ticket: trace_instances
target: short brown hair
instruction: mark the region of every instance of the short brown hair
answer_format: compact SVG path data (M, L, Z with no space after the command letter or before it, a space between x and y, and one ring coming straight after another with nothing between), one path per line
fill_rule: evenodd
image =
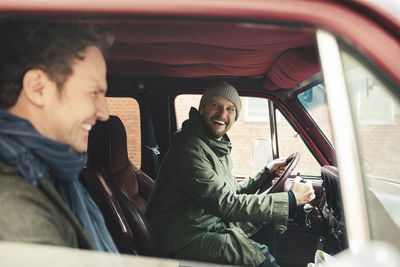
M94 46L99 48L105 56L106 51L111 45L113 41L112 35L109 29L103 26L91 24L72 23L38 22L23 20L25 21L10 21L0 22L0 32L2 39L0 46L0 109L6 109L12 107L16 102L20 94L22 87L22 81L26 72L31 69L42 69L56 83L59 90L62 90L63 86L67 79L72 73L72 65L74 60L83 58L80 53L89 46Z

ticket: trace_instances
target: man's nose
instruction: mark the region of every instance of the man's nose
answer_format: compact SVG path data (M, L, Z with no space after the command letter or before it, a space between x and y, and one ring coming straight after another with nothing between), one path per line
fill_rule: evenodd
M109 114L106 102L105 97L103 99L99 100L99 103L97 105L96 114L96 118L101 121L105 121L109 119Z
M224 116L227 114L227 109L225 107L221 106L220 106L217 111L218 115L223 117Z

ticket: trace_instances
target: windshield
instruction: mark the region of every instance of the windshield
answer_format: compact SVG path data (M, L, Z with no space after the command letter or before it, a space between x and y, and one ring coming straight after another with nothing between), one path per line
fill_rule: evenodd
M326 93L324 84L322 82L314 86L301 93L297 96L300 103L305 108L308 113L325 136L332 145L333 147L333 134L329 115L329 111L327 101Z

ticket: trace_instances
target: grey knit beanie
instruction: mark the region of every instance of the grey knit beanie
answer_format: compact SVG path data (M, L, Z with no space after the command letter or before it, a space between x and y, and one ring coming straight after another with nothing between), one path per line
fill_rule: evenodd
M236 113L235 122L239 116L241 109L242 103L237 91L233 86L228 83L224 81L220 82L218 82L218 83L207 88L204 92L200 101L199 107L199 111L210 99L220 97L230 101L235 105L236 109Z

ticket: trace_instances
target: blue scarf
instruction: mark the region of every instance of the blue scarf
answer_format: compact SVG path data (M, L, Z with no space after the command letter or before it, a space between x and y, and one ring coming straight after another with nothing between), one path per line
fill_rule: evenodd
M79 181L78 176L86 161L86 153L68 152L70 146L56 142L40 134L29 121L23 119L13 115L3 110L0 110L0 157L18 170L25 179L37 187L38 180L45 178L49 179L54 185L56 189L63 199L77 216L80 220L85 230L95 249L103 251L118 252L118 251L106 227L102 214L88 193Z

